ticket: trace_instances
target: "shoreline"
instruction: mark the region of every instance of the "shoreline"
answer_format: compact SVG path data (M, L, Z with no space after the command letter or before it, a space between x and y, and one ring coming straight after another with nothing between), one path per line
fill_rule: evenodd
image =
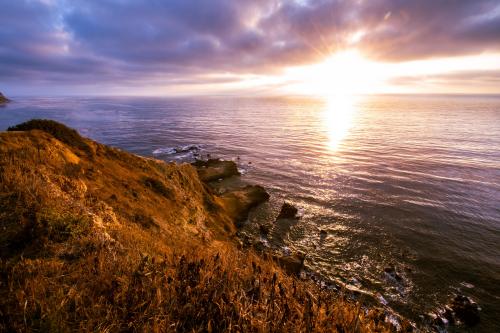
M270 246L267 237L271 226L260 223L258 225L260 238L256 239L246 234L239 233L242 225L237 226L238 230L236 234L238 238L240 249L252 249L265 258L273 260L287 272L303 280L311 280L320 287L335 291L355 301L361 301L365 310L370 308L378 309L384 313L386 320L398 327L399 323L410 320L392 308L380 293L363 289L339 279L329 279L303 265L308 253L286 251L281 247ZM440 330L454 329L463 325L467 327L475 326L479 321L479 306L471 299L458 293L444 305L437 305L432 312L420 314L420 324L425 326L417 326L415 322L410 321L413 328ZM192 165L201 166L212 165L216 170L219 166L217 162L229 169L224 171L219 169L220 175L210 178L207 184L212 184L213 189L218 188L218 183L227 179L242 176L238 171L232 172L228 170L238 170L239 157L231 160L212 159L209 153L206 160L196 158ZM285 200L273 223L277 224L284 220L294 221L299 224L301 217L298 213L298 209ZM384 272L389 279L400 282L403 278L394 266L385 267ZM203 176L206 170L201 170ZM243 179L241 182L245 184Z
M212 246L229 241L235 246L239 222L245 219L250 209L268 199L268 195L262 187L253 185L222 193L209 189L208 182L226 177L238 177L237 163L224 161L220 163L205 161L197 166L202 169L202 175L191 166L167 163L130 154L115 148L111 148L81 137L76 131L56 126L57 131L51 133L51 127L17 128L18 132L0 133L0 149L9 156L29 165L42 167L33 174L40 173L42 183L52 179L48 184L66 201L76 205L82 205L92 212L90 224L92 230L105 239L105 243L112 248L126 246L120 238L132 237L119 229L131 228L153 243L163 244L162 233L170 235L162 246L168 251L184 247L171 237L175 234L180 235L187 241ZM283 263L283 255L277 258L268 252L261 251L260 260L281 276L287 281L315 285L311 291L328 294L335 299L344 299L343 287L335 286L335 292L313 273L305 274L305 279L299 279L305 257ZM79 233L76 239L63 237L62 245L51 238L59 239L58 229L53 230L46 236L46 226L42 225L36 230L48 238L47 244L31 244L29 239L23 241L27 247L57 248L85 237ZM397 322L389 320L385 310L372 307L362 307L372 315L371 319L395 327ZM240 243L240 250L232 249L239 256L252 255L259 252L251 243L248 247ZM291 207L284 206L278 217L295 220L297 212ZM158 257L159 251L149 244L144 248L148 258ZM276 268L279 264L293 268L296 278L284 273L283 268ZM16 153L20 148L33 151L33 155L27 156ZM19 167L6 159L1 166L15 169ZM59 199L51 198L41 206L57 204ZM24 191L21 185L12 185L9 190ZM88 203L89 198L97 199L98 206ZM125 183L118 182L117 175L123 176ZM80 261L79 255L71 254L75 261ZM347 302L359 304L356 300L347 298ZM401 319L405 327L413 326ZM164 205L171 208L158 211ZM66 210L58 206L57 212ZM151 257L148 252L158 253ZM44 187L36 191L45 192ZM179 225L178 216L183 220ZM7 182L3 179L2 187Z

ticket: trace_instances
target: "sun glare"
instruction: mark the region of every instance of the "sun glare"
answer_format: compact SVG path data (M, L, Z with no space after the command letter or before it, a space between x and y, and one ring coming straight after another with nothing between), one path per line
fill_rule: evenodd
M354 95L330 95L326 100L326 105L323 114L325 130L326 130L328 138L328 146L331 151L336 151L340 146L347 136L354 122L357 111L356 104L358 97Z
M288 68L282 78L287 93L295 94L327 97L332 96L359 95L385 93L444 93L451 87L452 81L446 85L447 75L464 75L471 72L479 73L488 70L500 70L500 55L487 53L470 56L452 57L396 62L376 62L368 59L355 49L350 49L335 53L326 58L323 62L311 65ZM458 86L454 87L455 91L473 91L474 87L469 84L462 87Z
M325 99L326 103L323 114L324 124L328 140L326 144L331 151L337 151L348 134L354 122L356 114L356 102L360 95L378 92L385 79L381 66L362 57L360 53L354 50L350 50L334 54L322 63L306 66L291 68L287 71L286 76L289 83L288 88L294 93L318 96Z
M306 66L291 68L287 71L286 75L289 79L291 83L289 87L294 93L322 96L339 96L363 94L368 94L378 92L383 84L385 77L382 67L376 63L363 58L359 52L355 50L349 50L334 54L322 63Z
M336 151L345 139L353 125L356 114L356 102L360 95L378 92L385 79L381 66L362 57L360 53L354 50L350 50L334 54L323 62L315 65L291 68L287 71L286 75L290 83L289 88L295 93L312 95L324 98L326 102L323 114L324 124L328 139L327 145L331 151Z

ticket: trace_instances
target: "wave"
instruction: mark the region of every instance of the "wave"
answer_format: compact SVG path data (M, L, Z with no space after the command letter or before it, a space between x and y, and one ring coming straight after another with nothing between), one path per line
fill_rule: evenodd
M189 144L189 145L174 147L159 148L154 150L152 153L155 155L171 155L185 153L189 152L196 153L202 150L202 146L197 144Z
M152 154L156 157L162 158L166 160L172 161L185 162L192 162L197 159L201 157L203 150L204 150L203 145L195 144L190 144L181 146L173 147L164 147L153 150Z

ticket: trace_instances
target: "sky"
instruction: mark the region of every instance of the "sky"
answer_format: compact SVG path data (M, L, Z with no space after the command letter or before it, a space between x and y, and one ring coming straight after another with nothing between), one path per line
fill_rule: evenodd
M8 95L161 95L236 94L241 95L288 94L441 93L465 93L500 94L500 1L496 0L287 0L0 0L0 91Z

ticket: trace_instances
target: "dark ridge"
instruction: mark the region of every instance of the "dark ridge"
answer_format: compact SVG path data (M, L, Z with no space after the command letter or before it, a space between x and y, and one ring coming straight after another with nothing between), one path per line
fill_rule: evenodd
M40 130L45 132L51 135L58 140L70 146L75 148L80 149L88 153L92 152L91 151L90 146L86 143L84 138L75 130L68 127L58 122L52 120L40 119L33 119L28 121L8 128L7 131L21 131Z
M10 102L11 101L0 92L0 104L2 104Z

